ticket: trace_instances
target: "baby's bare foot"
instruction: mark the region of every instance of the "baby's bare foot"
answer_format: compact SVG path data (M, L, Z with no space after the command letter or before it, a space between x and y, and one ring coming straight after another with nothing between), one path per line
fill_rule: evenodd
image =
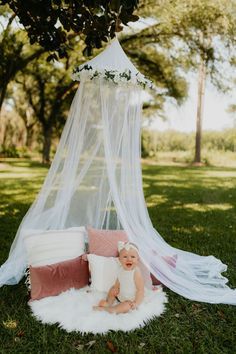
M101 299L98 305L98 306L103 307L108 307L109 305L107 301L102 299L102 301Z
M108 307L104 308L104 310L110 313L115 313L116 312L114 308L112 307Z
M93 306L93 310L98 311L104 311L106 308L102 306Z

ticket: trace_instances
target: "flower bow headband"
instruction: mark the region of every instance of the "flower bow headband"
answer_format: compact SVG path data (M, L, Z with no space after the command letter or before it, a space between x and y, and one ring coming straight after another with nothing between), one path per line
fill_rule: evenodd
M128 242L118 241L118 250L119 254L124 248L127 251L129 251L131 248L137 251L138 253L138 249L136 245L130 242Z

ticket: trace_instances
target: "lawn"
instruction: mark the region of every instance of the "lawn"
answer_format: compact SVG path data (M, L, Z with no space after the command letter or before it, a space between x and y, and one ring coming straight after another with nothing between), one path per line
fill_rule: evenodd
M31 316L27 303L28 297L23 280L19 285L0 288L0 353L44 353L63 353L67 354L78 353L109 353L113 352L130 354L135 353L171 353L208 353L212 354L231 353L236 354L236 307L225 305L213 305L189 301L167 290L169 301L165 314L161 317L150 322L146 327L127 334L120 332L111 332L105 336L95 335L82 336L77 333L67 333L56 326L42 325ZM230 278L230 285L236 288L236 168L160 166L143 164L143 183L145 196L151 218L154 225L163 237L173 246L204 255L213 254L229 266L225 275ZM35 197L46 173L47 169L38 163L25 160L5 160L0 162L0 210L1 236L0 263L4 262L8 254L10 246L21 220Z

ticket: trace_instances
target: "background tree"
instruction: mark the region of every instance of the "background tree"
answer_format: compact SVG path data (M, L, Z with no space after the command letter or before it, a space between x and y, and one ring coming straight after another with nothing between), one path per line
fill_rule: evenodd
M229 114L230 113L231 114L233 121L234 128L236 128L236 104L230 104L227 110Z
M36 2L32 0L23 6L21 1L8 1L21 15L27 10L25 26L32 41L38 42L45 39L44 48L52 51L51 59L55 50L60 57L68 55L67 61L63 59L61 64L47 63L48 53L44 55L42 60L30 60L23 68L23 73L17 76L21 81L22 92L17 91L19 96L16 100L15 106L26 123L26 129L31 130L31 124L35 118L29 117L29 111L24 117L23 106L30 107L44 131L44 144L48 135L49 143L56 129L65 118L64 113L68 108L69 99L58 113L58 118L49 119L50 108L54 99L59 100L55 95L48 94L52 88L58 82L62 90L63 83L58 75L64 70L66 86L71 82L69 75L76 62L70 58L74 50L82 62L86 60L82 55L85 39L87 48L84 53L89 54L92 47L100 46L102 40L106 40L113 35L115 30L122 30L122 24L127 22L128 18L137 19L132 13L139 2L138 12L141 18L148 18L146 28L122 33L120 39L123 47L127 54L143 73L154 81L155 90L152 99L144 104L145 111L149 114L162 115L165 107L165 103L171 99L181 104L187 96L188 89L186 73L190 70L199 70L201 74L199 97L203 97L203 90L206 74L219 89L224 90L228 84L227 77L223 71L225 63L230 63L234 41L234 32L235 28L233 0L217 2L210 0L191 0L186 4L181 0L163 0L119 1L112 1L106 2L107 6L101 1L83 1L74 5L74 1L67 2L63 1L43 0ZM23 38L26 43L20 56L29 57L39 50L39 46L29 46L24 31L13 26L15 14L10 22L9 9L4 24L9 43L15 43ZM11 50L11 57L7 65L3 59L2 77L6 79L8 71L17 55L17 51ZM107 24L112 21L112 29L104 27L104 31L99 29L104 20L104 16ZM7 53L8 48L6 40L2 40L3 53ZM61 97L67 98L73 90L69 89L65 94L61 93ZM51 74L54 78L54 85L48 80ZM44 153L44 161L49 160L49 154ZM78 41L82 44L76 50L74 46ZM70 13L72 17L68 16L62 21L63 16ZM201 133L195 140L201 142ZM125 19L125 11L131 16ZM44 22L47 14L48 26ZM9 34L15 34L11 41ZM58 74L54 73L55 68L59 69ZM42 119L43 111L47 119ZM62 34L61 42L59 34L61 30ZM47 46L47 40L53 42ZM7 35L6 28L11 29ZM34 17L37 17L34 28ZM54 32L53 27L60 30ZM82 29L77 29L83 23ZM201 151L199 142L198 151ZM1 6L2 10L8 8ZM78 15L74 18L76 10ZM52 102L48 103L51 96ZM73 38L79 33L79 37ZM41 101L41 107L47 107L39 109ZM201 123L198 131L201 131ZM51 123L47 124L48 118Z
M145 30L131 36L123 35L120 40L126 53L140 70L143 73L153 81L154 90L151 92L152 98L148 101L144 103L144 110L148 109L149 116L158 113L158 115L162 115L166 101L172 99L179 104L183 103L183 102L187 96L188 90L188 84L183 74L180 70L183 66L183 62L180 66L181 58L181 53L175 53L177 57L170 56L163 46L158 46L157 44L147 41L145 34L149 30Z
M24 93L26 102L32 109L34 117L40 124L43 138L42 159L44 163L50 162L50 154L52 139L55 133L58 137L62 125L64 124L72 98L78 85L78 83L71 80L71 74L76 62L78 65L77 49L81 48L79 43L75 46L73 46L74 50L67 59L60 63L49 63L46 59L47 54L29 64L18 77L17 81Z
M24 125L22 121L15 111L13 114L14 111L4 108L2 110L2 120L0 126L0 156L11 157L19 157L20 152L25 144L25 130Z
M230 64L235 53L234 49L235 43L236 20L235 1L221 0L223 1L207 0L190 0L186 3L181 0L171 0L161 1L143 0L140 5L139 13L148 16L153 16L157 20L155 24L144 30L139 33L139 39L148 45L159 45L163 48L169 49L171 55L177 56L173 51L175 47L179 56L182 51L181 59L186 58L179 63L183 68L198 70L198 98L195 151L195 162L201 162L201 143L204 93L205 82L207 74L211 81L220 91L226 91L230 76Z
M15 18L15 14L9 11L8 7L4 6L0 7L0 23L1 27L0 36L0 100L0 112L4 99L6 98L7 90L9 83L15 78L16 74L22 70L33 60L41 55L44 51L44 49L34 46L30 49L26 34L25 32L15 26L13 26L13 22Z
M30 150L32 150L33 143L34 137L35 129L38 124L38 120L36 118L33 110L31 106L27 101L26 92L26 79L25 75L21 75L21 80L20 85L14 85L14 89L13 98L15 111L17 112L19 116L22 120L24 124L26 136L25 139L25 146ZM23 85L23 90L22 88Z

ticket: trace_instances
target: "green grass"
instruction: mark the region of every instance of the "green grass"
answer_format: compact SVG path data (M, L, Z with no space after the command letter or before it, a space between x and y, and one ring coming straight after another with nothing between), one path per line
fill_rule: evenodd
M63 353L68 354L81 352L86 353L111 353L106 342L112 342L118 353L163 353L208 353L212 354L231 353L236 354L236 307L227 305L213 305L189 301L167 290L169 301L165 314L161 317L150 322L145 328L126 334L119 332L111 332L105 336L95 335L82 336L77 333L67 333L56 326L42 325L31 316L27 302L28 298L26 289L23 281L15 286L5 286L0 289L0 353L44 353ZM143 165L143 172L144 191L150 215L154 225L165 239L173 246L204 255L213 254L229 265L226 275L230 278L230 284L236 288L236 168L222 168L165 166ZM25 160L5 160L0 162L0 231L1 235L0 264L6 259L11 244L21 220L29 207L41 185L47 169L37 163Z

